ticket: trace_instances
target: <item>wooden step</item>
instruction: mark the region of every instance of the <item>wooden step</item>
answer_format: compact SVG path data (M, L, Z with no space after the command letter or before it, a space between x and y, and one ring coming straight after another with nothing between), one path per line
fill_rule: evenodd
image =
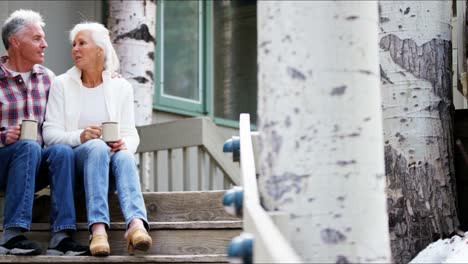
M240 234L242 230L242 223L239 221L207 221L203 222L150 222L151 227L150 234L153 240L153 245L151 249L146 252L137 252L137 255L213 255L226 254L227 246L231 239ZM125 226L123 222L117 223L113 222L108 233L111 250L111 255L128 255L126 241L124 240ZM49 225L44 223L32 223L31 230L25 234L30 239L39 242L42 247L46 250L49 240ZM75 239L84 245L89 245L89 234L86 223L78 223L77 226L78 231L75 235Z
M213 221L217 220L221 221L238 220L238 219L226 213L222 205L222 201L225 191L206 191L200 192L158 192L144 193L145 204L147 209L148 221L165 222L198 221ZM35 199L35 203L33 209L33 222L38 223L47 223L49 220L50 197L46 194ZM109 196L109 209L112 221L124 222L120 209L116 193ZM76 198L77 222L86 222L86 208L84 199Z
M0 256L0 263L45 263L43 264L50 263L227 263L228 261L226 255L220 254L213 254L211 255L182 255L178 256L172 255L158 255L136 256L114 256L102 257L80 256L47 256L43 255L35 256Z

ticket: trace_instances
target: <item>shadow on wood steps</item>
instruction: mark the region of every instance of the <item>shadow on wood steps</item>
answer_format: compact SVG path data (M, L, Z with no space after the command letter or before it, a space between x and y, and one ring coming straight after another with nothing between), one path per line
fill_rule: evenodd
M48 256L43 255L32 257L6 256L0 256L0 263L73 263L77 262L90 263L156 263L160 262L179 263L216 263L227 262L226 253L227 245L231 239L242 232L242 222L238 219L227 214L222 205L222 198L225 191L208 191L204 192L182 192L144 193L144 197L151 228L150 233L153 239L153 247L146 253L139 252L134 256L128 256L126 242L123 237L125 232L125 226L116 195L109 195L109 205L111 216L111 226L108 233L111 250L111 257L96 257ZM43 248L47 248L49 237L49 212L50 198L47 194L35 199L33 214L33 224L30 232L26 233L27 237L40 243ZM83 199L78 198L76 202L77 214L77 225L78 231L75 235L75 239L84 245L88 244L89 234L87 230L85 205Z

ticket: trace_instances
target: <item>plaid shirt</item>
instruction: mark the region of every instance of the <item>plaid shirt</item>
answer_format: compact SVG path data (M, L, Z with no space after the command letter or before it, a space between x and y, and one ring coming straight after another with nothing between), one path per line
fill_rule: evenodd
M6 55L0 59L0 140L0 146L4 145L8 127L12 126L19 125L23 119L35 119L38 123L38 141L42 146L42 125L44 120L47 101L52 79L55 77L54 73L48 69L40 65L36 64L32 69L29 83L26 85L20 74L15 76L4 65L8 58Z

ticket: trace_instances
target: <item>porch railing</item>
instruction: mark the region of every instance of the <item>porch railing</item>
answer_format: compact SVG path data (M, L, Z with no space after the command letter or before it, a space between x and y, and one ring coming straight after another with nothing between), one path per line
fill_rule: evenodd
M252 134L250 130L250 116L247 114L240 114L240 155L241 177L243 198L236 200L241 201L242 205L241 215L243 216L244 233L238 237L233 239L230 245L231 252L229 252L230 257L241 258L242 263L250 263L253 259L253 263L301 263L301 259L293 249L284 235L287 231L287 225L284 220L287 222L287 213L282 214L266 212L260 203L259 192L257 185L255 158L252 141ZM253 252L248 248L253 244ZM248 256L251 252L254 256ZM236 192L236 188L231 191ZM283 221L283 225L278 223ZM236 203L235 207L240 206Z
M143 191L180 191L225 190L240 183L239 177L240 173L239 165L233 162L229 155L222 152L224 139L213 122L207 118L188 118L169 122L137 127L141 141L137 152L138 152Z

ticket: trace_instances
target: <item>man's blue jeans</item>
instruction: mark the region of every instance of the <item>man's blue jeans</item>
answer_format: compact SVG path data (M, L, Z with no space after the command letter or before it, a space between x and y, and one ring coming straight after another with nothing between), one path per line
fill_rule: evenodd
M76 230L75 222L74 189L74 153L70 146L62 145L55 145L47 147L43 150L37 142L29 140L21 140L11 144L0 148L0 189L5 190L5 203L3 228L19 227L29 231L32 218L32 209L34 197L34 192L39 190L50 184L51 190L51 202L50 219L51 231L56 232L62 230Z
M138 174L136 164L132 153L126 150L121 150L111 155L110 149L104 141L100 139L92 139L74 148L76 160L76 174L77 192L84 191L87 210L88 227L89 231L94 223L104 223L108 230L110 222L108 199L108 194L116 190L121 208L126 224L127 228L132 219L137 218L142 219L147 229L149 228L147 220L147 215L143 197L141 192Z

